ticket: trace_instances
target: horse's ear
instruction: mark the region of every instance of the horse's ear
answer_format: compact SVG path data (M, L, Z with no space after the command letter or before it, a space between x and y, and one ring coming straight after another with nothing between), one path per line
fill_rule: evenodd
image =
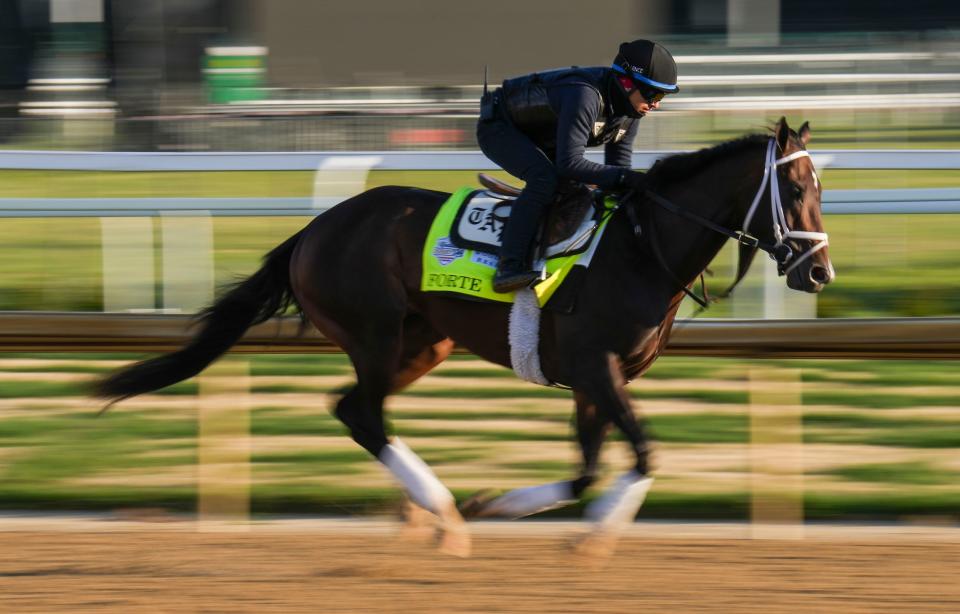
M811 130L808 121L805 121L800 128L798 132L798 136L805 148L810 140Z
M774 128L775 136L779 150L782 152L786 149L789 138L790 130L785 116L782 116Z

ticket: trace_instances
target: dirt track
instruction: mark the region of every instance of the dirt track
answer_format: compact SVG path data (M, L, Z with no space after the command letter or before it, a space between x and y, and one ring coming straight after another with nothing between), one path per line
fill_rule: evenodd
M569 526L477 530L474 536L474 557L464 560L440 556L430 544L399 540L391 528L291 528L228 533L198 533L186 524L117 523L94 529L82 526L0 531L0 612L685 612L960 612L960 585L956 581L960 552L957 529L944 529L945 540L930 534L892 538L840 530L832 537L797 540L750 540L737 537L737 530L721 527L686 536L654 537L659 528L650 526L625 538L607 568L597 571L569 552L567 545L572 533Z

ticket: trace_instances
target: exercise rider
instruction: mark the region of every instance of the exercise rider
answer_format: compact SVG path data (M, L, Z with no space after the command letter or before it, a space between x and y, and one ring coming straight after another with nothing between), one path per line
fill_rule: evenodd
M477 130L478 143L485 155L508 172L524 181L526 185L514 204L502 237L502 248L493 283L495 292L508 292L527 286L538 277L531 264L530 249L543 210L552 199L560 179L593 184L606 189L628 188L642 189L645 175L630 169L633 140L637 131L637 121L659 107L664 95L678 92L676 64L666 48L652 41L638 40L621 44L612 67L575 67L531 74L504 81L501 87L484 95ZM597 164L584 158L585 148L605 144L605 164Z

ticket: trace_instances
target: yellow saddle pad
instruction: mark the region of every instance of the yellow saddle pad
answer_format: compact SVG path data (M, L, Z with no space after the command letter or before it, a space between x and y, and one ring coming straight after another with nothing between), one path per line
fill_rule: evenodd
M431 226L422 254L423 268L421 290L425 292L439 292L482 300L513 303L514 293L497 293L492 290L492 279L499 258L494 252L457 246L450 238L459 230L453 226L464 216L458 215L471 198L486 193L471 187L465 187L455 191L442 206ZM588 267L616 204L613 199L606 198L605 207L589 245L584 249L569 253L559 252L545 261L546 278L534 286L539 305L543 308L575 267Z

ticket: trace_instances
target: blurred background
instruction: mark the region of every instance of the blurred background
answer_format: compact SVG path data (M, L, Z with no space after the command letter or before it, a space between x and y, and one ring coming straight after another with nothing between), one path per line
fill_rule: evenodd
M210 301L217 287L254 271L261 256L327 206L367 188L393 183L445 190L475 183L475 171L491 168L477 151L474 132L485 67L491 84L530 71L573 65L609 65L621 41L644 37L664 42L679 62L681 92L642 122L635 146L641 162L765 130L783 114L794 127L810 120L814 156L825 187L824 208L837 280L818 297L789 292L764 258L732 299L709 309L706 317L755 319L885 317L956 318L960 308L960 8L951 0L913 0L908 6L874 0L651 0L446 2L441 0L0 0L0 311L189 314ZM395 500L397 491L325 410L324 395L352 380L344 356L266 355L228 359L227 392L193 381L128 403L96 422L83 383L135 355L67 352L53 341L42 354L27 346L0 356L0 507L19 509L106 509L139 506L197 510L199 466L214 467L254 511L355 513ZM773 360L667 356L632 390L659 441L659 480L642 514L671 518L746 518L763 474L786 488L787 518L841 519L862 518L957 522L960 505L960 384L955 362L933 360L920 346L910 360ZM390 403L392 422L460 496L489 485L504 488L568 477L577 457L570 440L570 403L563 392L522 385L507 372L462 355ZM239 410L249 416L204 453L202 407ZM736 262L732 248L714 262L714 289L730 281ZM629 461L621 444L608 447L610 474Z
M956 143L958 47L955 6L944 0L918 0L902 12L891 2L804 0L605 0L598 5L540 0L518 3L501 0L456 7L440 0L329 2L282 0L2 0L0 55L4 141L10 146L59 149L202 151L211 150L261 151L474 148L473 123L485 66L493 83L518 74L562 66L610 64L619 42L643 36L663 41L678 58L683 91L644 125L639 148L671 149L701 146L765 125L772 113L801 113L817 127L819 147L941 147Z
M960 48L957 8L948 1L918 0L907 13L866 1L606 0L598 8L574 2L493 2L459 7L435 0L391 3L365 0L350 3L237 0L1 0L0 10L0 215L5 216L0 243L30 257L0 258L0 309L191 310L207 301L216 285L249 271L263 251L304 223L306 217L368 187L390 183L450 190L476 182L472 171L488 163L481 155L456 162L444 152L476 152L474 129L485 67L494 86L506 77L566 65L608 65L621 41L646 36L666 43L679 62L682 92L642 122L635 149L661 154L689 150L765 129L782 114L796 126L810 120L825 188L834 263L844 280L821 297L764 298L783 284L749 281L734 300L712 313L745 317L949 315L960 310L960 279L952 239L958 228L957 146L960 136ZM157 213L213 211L208 231L180 220L198 236L184 239L177 222ZM326 152L326 156L214 157L216 152ZM210 261L187 280L175 259ZM722 282L734 267L732 249L714 267ZM270 216L252 223L240 219L245 208ZM183 256L183 250L200 242L213 251ZM104 152L102 156L57 155L54 150ZM773 269L756 266L753 279L768 279ZM386 157L337 158L371 150ZM879 157L862 151L911 150Z

